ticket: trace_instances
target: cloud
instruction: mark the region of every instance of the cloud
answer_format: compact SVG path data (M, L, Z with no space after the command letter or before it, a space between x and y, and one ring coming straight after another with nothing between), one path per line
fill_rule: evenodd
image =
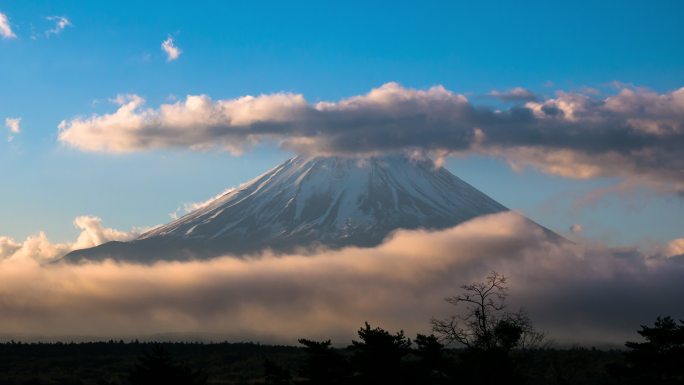
M222 196L231 192L236 189L232 187L226 189L222 192L206 200L202 201L194 202L190 202L186 203L179 207L168 215L174 220L179 218L179 215L184 215L189 213L200 209L205 207L214 201ZM241 186L251 183L247 182L240 185Z
M516 87L512 89L507 91L502 91L494 90L489 93L490 96L495 97L507 102L516 101L535 101L537 98L535 94L528 90L524 88L520 87Z
M0 12L0 35L3 39L7 39L16 38L16 36L12 29L10 24L9 19L6 14Z
M54 27L46 31L44 36L49 37L52 35L57 35L61 34L63 30L67 27L72 25L71 21L67 18L62 16L47 16L46 20L54 22Z
M20 122L21 124L21 118L6 118L5 121L5 126L8 130L9 131L8 140L10 142L14 139L14 135L19 134L21 131Z
M417 151L445 155L481 154L504 159L514 168L534 167L546 173L572 178L619 177L663 191L684 193L684 88L661 94L642 89L622 89L616 94L603 98L577 93L560 92L553 98L530 102L503 110L475 106L464 96L437 86L424 90L405 88L396 83L388 83L365 94L331 102L308 103L302 94L280 93L213 101L208 95L189 95L183 100L153 108L144 107L145 99L136 95L119 96L119 109L112 113L64 120L59 124L59 141L85 151L114 152L140 151L164 148L185 148L194 149L223 148L236 155L260 142L273 141L288 149L311 154L362 155Z
M0 262L0 322L6 335L16 338L19 334L98 336L103 338L150 335L160 333L205 333L234 340L257 339L266 342L296 343L297 337L332 338L339 344L347 344L356 330L365 320L392 330L404 329L410 334L429 331L429 317L450 315L455 310L443 301L444 297L460 292L460 285L481 279L492 269L510 276L511 307L525 306L538 326L560 342L619 343L634 336L639 324L651 322L658 315L668 314L681 318L684 264L675 259L649 255L636 249L612 250L599 245L559 244L548 240L540 228L516 214L509 212L475 219L453 228L436 232L402 230L377 248L351 248L335 251L320 250L316 255L291 255L241 259L228 256L207 261L161 262L152 265L106 262L75 264L39 264L30 253ZM0 248L16 248L16 244L4 245L0 239Z
M17 134L21 132L20 126L21 118L6 118L5 121L5 126L9 129L10 133Z
M678 238L669 242L665 250L665 256L669 257L684 256L684 238Z
M79 216L73 222L74 226L81 231L76 240L71 243L54 243L50 242L45 233L41 231L38 234L27 237L25 241L18 242L8 237L0 236L0 261L7 260L18 260L31 259L40 263L54 260L59 258L71 251L96 246L109 241L121 241L133 239L139 235L141 231L137 228L127 232L120 231L102 226L101 219L93 216Z
M113 114L95 115L89 118L78 118L60 123L59 141L86 151L117 152L126 152L171 147L211 148L217 145L238 154L246 144L251 141L250 126L267 121L278 123L285 123L292 119L298 109L306 110L307 105L303 97L291 94L274 94L255 97L248 96L242 98L215 102L205 95L187 96L184 101L163 105L158 109L143 109L145 100L137 95L120 95L116 100L120 107Z
M172 37L168 36L166 40L161 43L161 49L166 53L168 62L173 61L179 58L182 53L182 50L176 46Z

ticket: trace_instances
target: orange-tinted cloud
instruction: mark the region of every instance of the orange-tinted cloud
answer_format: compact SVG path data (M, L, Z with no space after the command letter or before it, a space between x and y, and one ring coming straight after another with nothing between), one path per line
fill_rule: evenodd
M539 326L559 341L596 342L617 342L632 335L639 323L647 322L660 313L681 316L684 265L675 258L647 257L636 250L612 250L597 246L584 246L548 240L540 228L512 212L477 218L451 229L436 232L401 231L377 248L351 248L308 255L267 256L250 259L226 257L205 261L181 262L161 262L151 265L108 262L73 265L63 263L42 265L31 258L11 258L0 262L0 322L2 333L15 337L22 334L116 337L139 337L162 333L208 333L215 337L236 340L255 339L267 342L295 343L297 337L332 338L340 344L348 343L355 330L366 320L390 329L404 328L408 333L429 332L429 317L449 315L454 310L441 299L459 291L460 285L481 279L492 269L510 276L511 306L526 306Z
M42 231L37 234L28 236L22 243L8 237L0 236L0 260L31 259L40 263L52 261L60 258L67 253L71 251L96 246L109 241L123 241L132 239L140 234L139 228L127 232L105 227L102 224L100 218L92 216L80 216L74 219L73 225L80 230L77 240L71 243L54 243L50 242L46 234Z

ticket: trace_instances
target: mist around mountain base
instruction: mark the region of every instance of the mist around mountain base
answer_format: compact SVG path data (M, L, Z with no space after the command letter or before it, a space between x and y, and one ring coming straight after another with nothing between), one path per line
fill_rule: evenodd
M166 261L144 264L109 260L45 264L26 256L0 260L0 322L8 335L141 337L161 334L174 335L205 333L221 340L253 340L269 343L293 344L297 338L349 340L358 326L366 321L394 330L404 329L409 335L430 332L429 318L449 315L452 310L442 299L460 291L460 285L479 280L493 269L509 277L511 309L526 308L537 327L559 344L620 344L634 334L635 325L647 323L664 313L681 318L684 265L679 257L628 249L616 250L597 245L550 241L546 231L511 211L479 217L442 231L400 230L378 247L349 247L306 254L267 254L251 258L225 256L208 260Z

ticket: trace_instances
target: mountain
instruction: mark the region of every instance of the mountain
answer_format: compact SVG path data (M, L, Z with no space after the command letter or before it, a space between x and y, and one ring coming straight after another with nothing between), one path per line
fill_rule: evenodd
M66 256L66 260L99 259L109 258L147 262L160 259L173 260L211 257L226 254L242 255L256 253L268 248L278 253L319 246L338 248L350 245L368 247L381 243L383 239L397 229L441 229L453 226L478 216L509 210L443 168L437 167L431 160L417 160L402 156L373 157L363 159L335 157L298 157L289 160L247 183L218 197L192 212L170 223L152 230L129 242L110 242L93 248L74 251Z

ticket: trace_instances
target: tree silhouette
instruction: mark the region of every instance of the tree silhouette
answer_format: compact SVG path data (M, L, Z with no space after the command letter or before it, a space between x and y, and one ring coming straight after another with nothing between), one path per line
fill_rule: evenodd
M643 342L626 342L626 346L631 349L627 354L628 376L637 382L656 384L684 384L684 319L677 322L669 316L664 318L658 317L652 327L641 325L641 330L637 332L647 341Z
M544 338L544 334L536 332L528 315L522 310L512 313L506 311L506 300L508 295L507 278L496 272L492 272L484 281L461 286L465 293L459 295L446 298L445 301L457 307L465 306L463 313L444 319L431 319L433 330L440 338L448 344L457 343L471 349L492 350L496 349L507 351L517 347L534 347L541 343Z
M287 385L291 384L292 379L289 370L279 365L273 361L269 359L264 359L264 371L265 383L268 385Z
M444 345L440 343L437 337L433 335L427 335L417 334L415 341L417 347L414 352L418 359L415 366L416 378L418 384L440 384L447 383L452 370L452 365L445 355Z
M129 382L134 385L149 385L154 384L177 385L203 385L207 383L207 376L198 370L194 370L183 364L178 363L173 360L162 345L157 345L152 348L151 352L145 353L132 368L129 373Z
M306 354L306 359L299 372L300 376L304 378L303 384L320 385L348 384L350 376L350 370L347 361L331 347L331 340L319 342L299 338L298 342L304 346L303 350Z
M509 384L522 383L523 378L517 365L510 353L514 348L527 348L537 346L545 337L534 330L529 316L522 310L515 312L506 312L506 300L508 295L507 281L506 277L494 271L484 281L462 286L463 294L446 298L448 303L463 309L461 314L444 319L432 319L433 331L448 344L459 344L467 348L460 356L460 377L467 383L495 383L504 382Z
M411 341L401 331L393 335L379 327L373 328L366 322L364 326L358 330L358 335L361 341L353 341L349 348L352 352L351 363L355 381L361 384L377 384L386 383L399 384L406 383L410 380L406 375L406 366L402 359L411 352Z

